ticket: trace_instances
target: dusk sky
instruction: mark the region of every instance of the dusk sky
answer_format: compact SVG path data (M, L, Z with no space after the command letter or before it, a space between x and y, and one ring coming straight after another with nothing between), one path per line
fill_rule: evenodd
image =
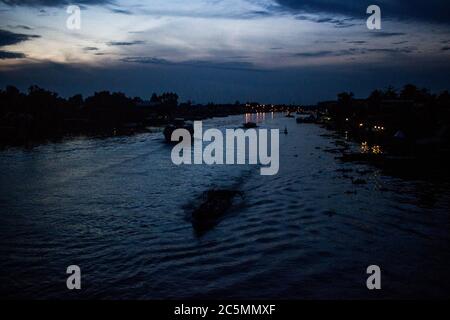
M65 97L79 92L85 95L101 90L122 91L129 95L148 99L152 92L175 91L180 95L182 102L189 99L200 103L209 102L258 101L268 103L314 103L320 100L333 99L338 91L352 91L358 96L366 96L373 88L383 88L389 85L397 87L409 82L438 91L450 88L450 2L446 0L380 0L376 1L314 0L309 1L295 0L102 0L67 1L63 0L0 0L0 87L11 84L23 90L34 84L56 91ZM374 3L381 7L382 30L369 30L366 26L366 8ZM81 6L81 30L69 30L66 26L68 3Z

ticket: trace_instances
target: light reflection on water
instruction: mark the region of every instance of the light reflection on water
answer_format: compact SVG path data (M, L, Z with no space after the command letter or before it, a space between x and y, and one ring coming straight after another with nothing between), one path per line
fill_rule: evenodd
M381 154L383 153L382 148L380 145L369 145L368 142L362 142L360 148L361 153L366 153Z
M274 176L260 176L258 168L247 166L174 166L170 160L170 146L163 144L161 133L103 139L77 139L58 144L43 145L31 150L12 149L0 152L1 181L0 186L0 261L2 297L65 298L220 298L344 298L397 297L449 297L449 186L407 181L381 175L379 171L361 164L340 163L333 154L322 151L335 143L323 128L313 125L299 124L283 115L252 114L243 116L270 128L288 129L289 135L280 135L280 172ZM188 215L202 193L213 187L234 187L244 192L245 198L216 227L200 238L194 234ZM379 264L383 273L382 291L375 295L365 288L366 266ZM68 292L65 288L66 267L72 264L80 265L83 277L82 292ZM205 121L204 127L236 128L242 126L242 115ZM367 185L354 185L350 178L366 179Z
M264 122L266 118L266 113L262 112L257 112L259 113L246 113L244 116L244 123L253 122L258 124ZM274 114L272 111L270 114L271 119L274 119Z

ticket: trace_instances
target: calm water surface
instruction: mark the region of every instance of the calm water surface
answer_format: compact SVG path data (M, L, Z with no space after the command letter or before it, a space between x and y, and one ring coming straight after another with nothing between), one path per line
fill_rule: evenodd
M335 159L336 155L324 150L335 147L335 139L325 135L327 131L315 125L296 124L295 120L276 115L254 115L263 127L288 129L288 135L280 134L280 172L274 176L261 176L256 166L174 166L170 159L171 147L164 144L160 133L102 139L76 139L61 143L44 145L27 150L13 149L0 151L0 297L53 298L115 298L120 299L179 298L416 298L448 298L450 291L450 186L419 181L407 181L387 176L368 166L342 163ZM201 237L195 235L188 214L197 205L203 192L213 187L236 188L244 192L244 199L238 201L218 225ZM370 292L365 287L367 265L378 264L382 270L382 291ZM66 290L66 267L73 264L80 265L82 272L82 291L76 292ZM204 127L235 128L244 121L243 115L204 121ZM353 185L350 177L366 179L366 185Z

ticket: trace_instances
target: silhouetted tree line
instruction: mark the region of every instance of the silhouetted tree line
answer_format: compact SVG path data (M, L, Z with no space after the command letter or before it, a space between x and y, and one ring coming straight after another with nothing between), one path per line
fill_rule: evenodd
M7 145L58 139L65 136L78 135L99 135L128 134L145 131L148 126L163 126L175 118L180 117L193 120L217 116L223 116L242 113L250 111L243 105L219 105L215 104L201 105L195 105L190 101L180 104L178 102L179 97L176 93L170 92L159 95L153 93L147 102L138 97L131 98L120 92L100 91L84 99L82 95L78 94L68 98L59 97L57 93L46 90L37 86L31 86L26 93L19 91L15 86L7 86L4 90L0 88L0 144Z
M376 89L365 99L356 99L351 92L338 93L336 101L319 104L322 110L326 110L331 119L329 125L337 129L344 130L362 139L379 143L388 143L401 140L408 143L413 147L436 145L447 148L450 146L450 93L446 91L436 94L431 93L428 89L420 88L412 84L408 84L398 91L391 86L383 90Z
M169 92L171 93L163 93L163 94L159 96L154 93L152 95L150 102L154 103L158 103L162 104L166 106L172 107L176 107L178 104L178 100L179 96L175 93Z
M178 104L178 96L173 93L165 93L159 96L153 95L151 99L159 103L152 108L142 108L144 102L139 97L131 98L122 93L105 91L97 92L92 96L83 99L82 95L78 94L66 99L59 96L55 93L36 86L31 86L26 93L20 92L15 86L7 86L5 90L0 90L0 126L1 136L0 141L4 144L18 144L33 140L43 140L57 138L67 135L80 134L109 134L142 129L148 117L156 112L163 117L170 113L170 109L176 108Z

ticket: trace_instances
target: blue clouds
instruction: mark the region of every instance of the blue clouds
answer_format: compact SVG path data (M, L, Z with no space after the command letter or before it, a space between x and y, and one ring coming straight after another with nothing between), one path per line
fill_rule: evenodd
M12 6L25 6L36 7L45 6L49 7L58 6L62 6L71 4L90 5L106 4L114 2L113 0L78 0L74 1L68 0L0 0L4 4Z
M9 59L18 59L27 57L25 55L25 54L19 52L15 52L7 51L0 50L0 60Z
M372 3L359 0L247 0L248 5L256 7L242 13L242 18L246 18L265 16L279 13L281 11L288 11L296 13L323 14L328 14L328 19L332 19L339 15L346 16L359 19L363 19L366 14L366 7ZM446 0L379 0L375 2L382 8L382 13L383 17L400 19L425 21L442 23L446 24L450 23L450 1ZM1 3L12 6L29 6L33 7L46 6L48 7L68 5L73 3L81 5L114 5L120 2L122 7L113 7L109 9L113 12L128 15L136 13L134 11L127 8L127 3L119 0L79 0L75 1L69 0L0 0ZM225 8L227 2L233 7L237 6L235 1L219 1L203 1L203 6L214 5L221 5ZM147 3L143 2L139 3L133 3L143 10L151 9L154 3L158 6L158 1ZM176 0L166 0L169 7L171 3L176 6L180 6L180 1ZM192 12L196 11L198 1L193 1ZM185 2L189 5L189 0Z
M32 35L16 33L5 30L0 30L0 48L7 46L15 45L33 38L38 38L41 36L36 35ZM21 59L27 56L21 52L17 52L0 50L0 60L13 59Z
M132 41L111 41L107 43L108 45L113 46L128 46L144 44L145 42L146 41L139 40L136 40Z
M110 8L111 12L119 14L132 15L133 15L133 12L129 10L120 8L116 8L112 7L114 8Z
M180 67L193 67L213 69L234 70L240 70L256 72L263 72L263 70L258 69L254 67L252 63L246 62L219 62L203 61L193 60L181 62L175 62L164 59L153 57L126 57L121 59L122 62L138 64L154 65L158 65Z
M29 7L33 8L48 7L62 7L73 4L79 5L83 8L90 6L99 6L108 10L113 13L127 15L173 16L184 17L225 18L249 19L270 16L279 12L273 10L273 0L192 0L188 1L180 0L155 0L149 1L127 0L25 0L0 0L0 4L2 3L12 7Z
M374 31L369 34L373 37L383 38L394 37L407 35L405 33L401 32L394 32L378 31Z
M10 31L4 30L0 30L0 47L5 46L17 44L27 40L41 37L38 35L32 35L16 33Z
M388 18L392 18L443 23L447 24L450 23L450 1L446 0L380 0L374 2L382 8L382 16ZM364 18L366 9L371 3L359 0L276 0L277 3L287 10L302 12L317 13L325 13L335 15L344 15L359 18Z
M411 47L398 47L394 48L353 48L331 51L333 50L312 51L297 53L293 56L308 58L338 57L346 56L346 57L358 55L362 55L374 53L379 53L387 55L391 55L408 54L415 52L417 48Z
M309 21L319 23L326 23L334 25L337 28L345 28L355 26L354 19L352 18L335 17L337 18L322 15L300 14L295 16L295 19Z

